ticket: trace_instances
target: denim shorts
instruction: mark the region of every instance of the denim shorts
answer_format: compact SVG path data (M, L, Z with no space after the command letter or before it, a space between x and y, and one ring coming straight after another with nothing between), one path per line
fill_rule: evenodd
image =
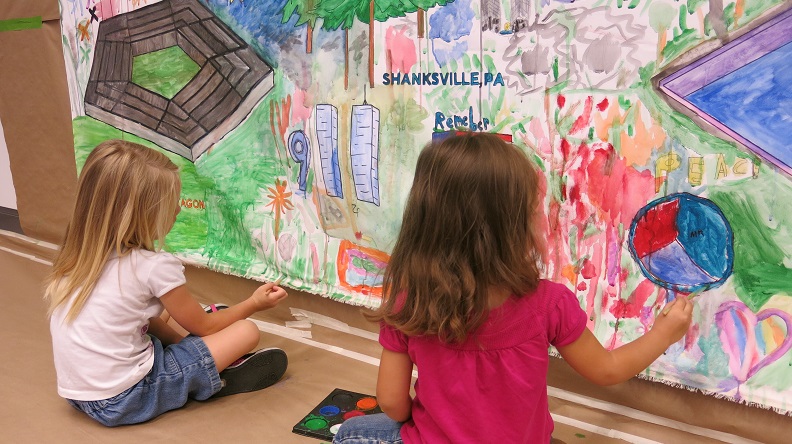
M402 423L395 421L383 413L353 417L343 422L333 440L333 444L401 444L402 442L400 431Z
M151 336L154 349L154 362L151 371L138 383L114 397L97 401L86 401L66 400L74 407L106 426L117 426L145 422L165 412L182 407L188 399L205 400L221 389L221 381L214 360L202 339L196 336L188 336L178 343L164 348L158 338Z

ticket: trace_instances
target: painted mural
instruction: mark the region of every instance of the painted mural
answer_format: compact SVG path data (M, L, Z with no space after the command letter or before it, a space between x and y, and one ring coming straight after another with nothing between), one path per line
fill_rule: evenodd
M788 413L792 410L792 224L789 140L792 136L792 78L788 57L792 43L792 11L780 0L61 0L63 40L70 90L78 168L95 144L110 138L130 139L166 153L182 170L181 212L166 247L189 263L259 280L281 279L288 286L356 305L378 306L383 273L394 243L419 150L428 142L461 131L494 132L525 150L544 171L549 258L545 274L574 290L590 318L589 327L607 348L629 342L647 330L665 303L678 293L695 296L694 325L685 337L641 375L646 378Z

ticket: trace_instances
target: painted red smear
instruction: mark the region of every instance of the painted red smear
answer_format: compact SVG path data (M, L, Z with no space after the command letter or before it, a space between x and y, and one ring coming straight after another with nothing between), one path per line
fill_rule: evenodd
M390 63L391 61L390 71L395 72L408 73L417 62L417 58L415 45L412 39L405 35L408 27L400 27L390 26L386 32L386 50L390 52L391 56Z
M293 106L291 110L291 123L305 122L311 117L311 113L314 105L310 103L308 96L304 91L296 87L293 96Z
M569 157L571 150L571 145L568 141L568 140L564 138L562 139L561 140L560 146L562 157L564 162L566 162Z
M587 168L588 181L594 186L589 186L589 200L600 209L607 222L614 224L620 223L628 227L635 214L654 194L654 188L653 178L650 171L639 172L632 167L627 167L623 159L617 156L612 145L608 144L599 144Z
M565 98L563 95L558 95L557 100L557 104L558 108L563 108L565 104L566 99Z
M691 350L696 344L697 340L700 336L700 329L699 325L695 324L688 329L688 331L685 336L684 341L685 339L684 346L685 350Z
M597 275L597 271L595 265L588 259L583 260L583 266L580 272L582 277L586 279L591 279Z
M646 302L656 289L655 285L651 281L644 279L636 288L628 298L627 300L619 299L611 306L610 310L611 314L617 318L635 318L639 317Z
M659 204L645 213L637 225L635 231L633 239L633 245L637 256L640 258L657 251L670 244L676 240L678 236L675 221L677 217L679 208L679 200L667 202Z
M119 6L122 0L102 0L98 1L94 1L93 3L96 7L96 13L97 17L101 20L105 20L118 15L120 11Z
M581 282L577 285L576 289L579 291L585 291L587 288L587 286L585 282Z
M584 109L582 114L576 119L571 128L569 134L574 134L578 132L583 129L588 128L591 120L591 114L593 105L593 101L590 95L585 101Z
M608 108L609 102L607 98L606 98L597 104L597 109L600 111L604 111Z

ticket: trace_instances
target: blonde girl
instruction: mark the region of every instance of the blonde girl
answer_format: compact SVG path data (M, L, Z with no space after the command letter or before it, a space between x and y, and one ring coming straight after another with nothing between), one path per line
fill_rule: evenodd
M179 260L161 249L179 211L180 180L176 166L163 154L138 144L120 140L111 140L100 144L89 154L80 176L76 206L46 288L58 391L70 404L106 426L139 423L184 405L188 398L202 399L261 389L277 382L286 370L287 358L282 350L268 349L248 354L260 341L259 329L247 317L258 311L273 307L287 295L285 290L271 283L261 286L246 300L227 309L209 314L191 296L185 285L184 267ZM163 307L178 325L175 329L162 318ZM190 334L185 337L179 325Z
M570 365L584 377L601 386L621 382L643 370L689 329L692 306L685 298L675 300L667 315L656 318L653 329L637 340L610 352L603 348L586 326L587 317L574 295L565 286L540 279L544 248L541 218L542 193L538 171L522 151L494 135L472 133L428 145L420 154L398 237L384 277L384 302L370 318L381 322L380 342L383 347L376 391L383 414L350 418L339 429L333 443L550 443L553 424L548 408L546 383L549 345L554 345ZM414 398L410 393L413 365L418 371Z

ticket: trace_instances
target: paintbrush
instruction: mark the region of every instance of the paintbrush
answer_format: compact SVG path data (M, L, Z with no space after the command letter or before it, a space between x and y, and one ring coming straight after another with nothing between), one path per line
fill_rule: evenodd
M672 307L673 301L672 302L672 303L667 304L662 311L662 315L667 315L670 311ZM700 292L693 292L687 296L688 301L691 301L700 294L702 293Z

